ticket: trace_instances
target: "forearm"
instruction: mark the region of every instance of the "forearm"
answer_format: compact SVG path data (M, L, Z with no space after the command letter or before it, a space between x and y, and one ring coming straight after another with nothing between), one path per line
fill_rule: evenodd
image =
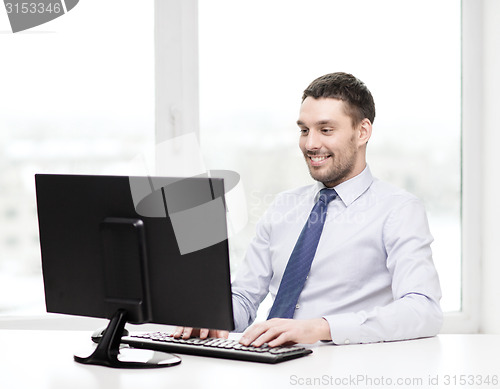
M233 291L232 303L233 305L233 314L235 327L234 332L243 332L255 319L257 309L249 300L242 295L238 294Z
M412 339L433 336L438 333L442 325L442 312L438 303L425 296L416 294L410 294L384 307L378 307L370 311L363 311L324 317L328 322L330 328L332 341L336 344L366 343Z

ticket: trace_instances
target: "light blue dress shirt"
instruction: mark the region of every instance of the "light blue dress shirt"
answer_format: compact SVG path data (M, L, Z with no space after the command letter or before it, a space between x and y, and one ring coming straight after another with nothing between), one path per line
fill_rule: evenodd
M335 187L338 197L330 203L323 231L311 269L297 304L294 319L324 318L329 322L332 340L336 344L361 343L409 339L436 335L442 326L442 312L439 304L441 290L430 247L432 241L425 210L420 200L407 192L374 178L367 166L361 174ZM317 183L279 194L257 225L255 237L250 245L245 259L233 280L233 303L236 331L241 332L254 321L260 303L270 293L274 301L288 260L298 237L324 184Z

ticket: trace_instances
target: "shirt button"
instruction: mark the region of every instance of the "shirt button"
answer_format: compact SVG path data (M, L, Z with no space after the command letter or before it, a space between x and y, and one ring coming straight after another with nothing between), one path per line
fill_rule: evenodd
M350 344L350 340L348 339L346 339L344 343L347 345L348 344Z
M296 304L295 309L299 309L300 307L300 305L298 304Z

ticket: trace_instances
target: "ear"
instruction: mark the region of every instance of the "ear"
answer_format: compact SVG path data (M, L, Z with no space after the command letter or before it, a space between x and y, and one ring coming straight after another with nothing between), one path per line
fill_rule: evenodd
M358 136L358 142L359 146L363 146L367 144L371 136L372 132L372 124L370 120L366 118L362 120L358 126L359 135Z

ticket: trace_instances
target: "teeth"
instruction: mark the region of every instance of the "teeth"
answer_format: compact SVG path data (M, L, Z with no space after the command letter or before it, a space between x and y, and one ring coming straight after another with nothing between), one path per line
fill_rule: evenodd
M326 159L328 157L324 156L320 156L322 157L310 157L313 162L320 162Z

